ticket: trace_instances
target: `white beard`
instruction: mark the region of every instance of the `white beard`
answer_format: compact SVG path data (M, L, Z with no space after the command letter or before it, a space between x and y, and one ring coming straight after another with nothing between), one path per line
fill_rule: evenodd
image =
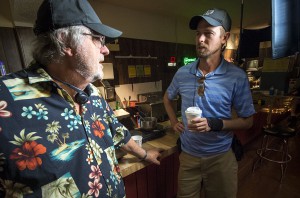
M101 67L99 66L99 62L97 63L93 63L93 62L89 56L88 56L86 51L82 49L80 50L81 52L75 54L76 64L77 65L74 65L75 70L82 76L90 82L93 82L100 79L101 80L103 79L104 75L103 70L103 66ZM97 67L96 73L94 70L91 69L94 68L96 67ZM98 65L95 65L96 64Z

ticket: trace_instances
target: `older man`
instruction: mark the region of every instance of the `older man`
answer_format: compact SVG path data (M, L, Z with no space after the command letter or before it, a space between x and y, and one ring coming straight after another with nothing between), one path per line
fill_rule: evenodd
M33 52L34 62L27 68L21 71L0 77L0 197L114 197L118 198L125 197L125 190L115 153L115 148L121 148L141 159L152 163L159 164L159 150L145 150L137 145L131 138L129 131L118 121L112 110L96 88L90 83L103 78L102 63L105 55L109 55L109 51L105 44L105 39L113 39L120 36L121 32L102 23L90 5L86 0L46 0L40 5L34 30L37 35Z

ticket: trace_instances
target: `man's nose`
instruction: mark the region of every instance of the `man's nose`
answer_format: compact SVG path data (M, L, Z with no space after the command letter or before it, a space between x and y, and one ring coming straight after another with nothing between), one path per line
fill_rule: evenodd
M101 54L102 54L106 56L107 54L108 56L110 52L106 45L103 46L103 48L102 46L100 50Z
M198 36L198 41L200 42L204 42L205 40L205 36L206 35L202 34Z

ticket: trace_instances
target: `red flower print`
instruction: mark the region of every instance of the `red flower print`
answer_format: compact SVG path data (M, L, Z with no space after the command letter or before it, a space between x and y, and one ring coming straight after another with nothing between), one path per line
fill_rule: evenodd
M40 157L36 157L39 155L46 153L46 147L45 147L41 144L39 144L35 141L31 141L29 142L25 142L22 147L23 148L18 148L14 149L12 154L10 155L10 159L14 160L18 160L16 162L16 164L19 170L21 170L21 171L27 168L30 170L35 170L38 165L39 167L42 163L42 161Z
M89 178L93 179L94 178L98 180L100 180L100 176L102 176L101 170L100 169L98 165L96 166L92 165L91 168L92 172L89 174Z
M95 130L93 132L95 133L93 134L101 138L104 136L104 132L103 131L105 128L103 124L98 120L96 121L92 124L92 128Z
M101 187L102 189L102 184L98 181L100 180L95 179L94 182L88 182L88 184L90 188L90 189L87 194L90 195L94 194L95 197L98 197L100 192Z
M0 101L0 117L10 117L12 114L10 111L4 110L7 106L7 102L5 101ZM0 132L2 129L0 125L0 127Z

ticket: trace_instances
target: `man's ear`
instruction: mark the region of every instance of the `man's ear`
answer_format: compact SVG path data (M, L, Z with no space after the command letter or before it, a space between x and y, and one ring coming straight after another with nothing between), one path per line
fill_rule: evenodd
M66 48L65 46L62 50L65 54L65 55L72 56L74 55L72 48L71 48L65 43L68 43L68 39L69 40L65 34L63 33L62 33L58 35L58 39L62 42L66 44Z
M230 36L230 32L225 32L224 39L227 41L228 40Z
M69 47L67 47L63 49L64 53L69 56L73 56L74 55L73 50Z
M225 34L221 37L223 38L222 43L226 48L227 42L230 36L230 32L225 32Z

